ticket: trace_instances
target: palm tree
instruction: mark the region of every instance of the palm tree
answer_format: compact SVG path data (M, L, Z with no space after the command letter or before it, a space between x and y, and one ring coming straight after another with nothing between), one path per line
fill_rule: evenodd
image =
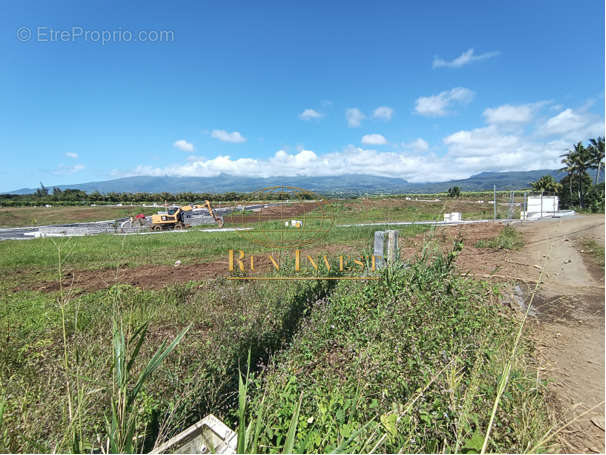
M588 149L583 146L582 142L576 143L573 147L567 154L561 156L565 158L561 161L566 166L560 170L568 172L569 178L570 195L572 196L572 187L571 183L572 179L575 175L578 179L578 188L577 188L579 204L582 209L583 207L583 196L582 181L587 169L591 166L591 157Z
M571 155L575 152L568 150L570 151L566 154L560 156L564 158L560 161L564 164L564 167L559 170L562 172L566 172L569 177L569 185L568 183L570 201L572 201L572 186L571 181L575 170L573 165L573 161Z
M591 167L596 169L596 173L595 177L594 184L598 183L600 172L605 156L605 144L604 137L598 137L597 139L593 138L589 140L590 144L588 148L590 159Z
M554 180L553 176L549 175L545 175L536 181L531 183L532 188L534 192L539 192L557 193L562 189L562 185Z

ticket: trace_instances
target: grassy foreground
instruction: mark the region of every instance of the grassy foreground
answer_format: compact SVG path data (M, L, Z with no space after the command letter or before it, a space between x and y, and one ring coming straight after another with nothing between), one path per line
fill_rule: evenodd
M507 365L511 367L508 386L500 401L487 446L488 452L510 452L544 451L550 448L539 442L547 431L549 422L544 401L544 384L540 383L529 360L530 344L526 342L510 357L519 325L499 302L497 290L485 284L456 276L451 269L456 250L447 257L423 258L409 268L397 267L384 273L381 281L367 285L342 281L327 300L318 304L288 348L274 358L267 372L258 378L250 390L254 397L247 410L249 422L262 422L260 433L248 445L262 452L280 451L284 446L293 415L298 416L294 452L385 452L390 453L479 452L483 444L500 380Z
M111 409L117 387L115 362L112 348L115 325L124 332L129 357L136 358L130 376L137 377L162 342L171 340L186 327L191 326L185 337L148 380L135 403L137 450L151 449L157 437L173 434L212 412L222 418L228 418L234 402L238 370L250 349L255 364L264 362L292 336L302 318L306 317L310 303L325 295L331 286L330 282L241 283L219 279L200 284L168 287L160 291L146 291L123 285L74 298L68 294L51 296L35 293L2 296L5 302L0 318L3 336L0 354L0 408L4 409L0 423L0 452L98 451L105 444L108 433L106 419L111 419ZM133 356L135 344L129 342L143 323L148 323L148 332L138 354ZM127 386L132 390L136 381L131 381Z
M0 325L3 335L0 356L0 452L85 452L105 450L114 431L112 413L121 395L134 397L124 421L132 422L135 451L146 451L211 412L237 428L238 371L245 370L249 351L253 378L246 418L263 422L255 443L259 452L281 451L298 401L302 403L293 440L295 451L318 452L333 450L395 452L471 452L480 450L495 397L519 325L499 302L496 288L456 275L451 269L458 250L444 257L425 249L425 256L409 267L390 268L377 282L235 282L219 279L149 291L122 285L75 297L67 290L52 294L4 291ZM524 342L514 359L509 384L500 403L487 450L513 452L549 449L535 444L545 434L548 421L544 405L543 387L527 360L531 346ZM169 342L189 326L186 335L135 394L136 383L163 341ZM128 376L118 375L116 350L118 333L124 333L124 359L133 359ZM136 342L138 330L146 323L148 331L139 349Z

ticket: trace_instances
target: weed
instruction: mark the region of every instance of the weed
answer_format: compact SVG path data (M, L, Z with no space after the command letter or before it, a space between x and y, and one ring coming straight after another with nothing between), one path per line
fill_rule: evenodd
M604 271L605 263L605 251L604 246L602 246L597 242L594 239L586 238L581 241L584 252L589 254L593 259L597 265L599 265Z
M265 375L256 379L249 414L263 406L264 427L259 435L258 450L265 452L279 451L283 444L293 415L301 402L294 452L329 452L346 445L349 452L405 452L480 451L491 415L492 398L497 390L494 380L510 361L509 391L501 394L501 403L494 415L495 426L489 444L490 451L524 451L539 439L547 425L542 386L534 381L534 371L526 365L527 341L520 338L513 360L507 348L515 343L518 327L497 303L492 286L460 277L452 272L452 263L459 249L458 245L451 253L441 257L429 255L408 267L394 266L389 272L389 278L370 284L340 282L329 298L329 303L315 310L288 348L275 357ZM533 421L533 427L522 429L522 419Z
M507 224L501 231L497 237L486 240L479 240L475 245L476 248L511 249L520 249L524 244L522 237L519 232Z

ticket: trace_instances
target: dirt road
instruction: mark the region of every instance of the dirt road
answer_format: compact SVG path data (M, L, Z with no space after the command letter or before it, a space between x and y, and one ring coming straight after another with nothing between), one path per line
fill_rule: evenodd
M604 453L604 416L605 372L604 289L604 272L590 255L583 251L583 240L591 239L604 246L604 214L554 219L513 225L523 236L525 243L523 248L515 251L501 250L483 250L472 247L475 239L494 235L495 224L475 228L477 232L462 231L456 234L470 237L458 263L460 270L484 277L520 282L519 288L526 300L540 279L540 284L531 308L529 330L537 341L537 353L542 378L551 382L549 386L551 402L560 422L565 423L577 419L560 433L559 440L564 452ZM580 417L585 412L597 405L596 409Z
M604 272L589 255L583 254L582 240L590 238L604 246L604 215L583 217L564 218L519 226L527 245L510 256L509 261L518 265L527 279L537 279L542 271L542 283L533 303L538 321L536 332L538 343L538 356L543 369L543 376L553 381L550 388L560 419L567 421L579 418L563 431L560 440L565 451L604 453L604 399L605 387L604 374L605 342L604 321ZM578 417L596 405L595 410Z
M604 246L604 215L594 215L549 219L537 222L516 223L512 226L522 234L525 244L520 250L495 250L475 247L478 240L493 238L503 229L501 225L492 223L438 228L433 235L445 248L449 248L455 238L462 238L465 246L457 261L459 271L482 278L518 283L519 298L511 301L526 302L540 279L541 282L531 307L527 333L536 339L540 376L549 383L550 404L561 425L576 419L557 436L562 452L604 453L604 397L605 391L604 271L584 249L583 240L591 239ZM403 257L412 256L423 245L426 233L417 238L404 240L401 250ZM596 409L583 415L588 410L597 405Z

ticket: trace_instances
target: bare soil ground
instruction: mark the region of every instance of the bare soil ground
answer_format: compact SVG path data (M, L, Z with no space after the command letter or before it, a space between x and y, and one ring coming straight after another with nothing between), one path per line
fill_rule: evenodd
M581 253L581 239L590 237L604 246L604 215L599 215L526 225L521 229L527 239L527 247L518 254L518 261L527 265L521 267L521 273L525 268L529 276L540 272L534 265L538 263L543 266L544 282L541 286L535 303L538 313L537 337L539 341L538 358L542 361L546 376L553 379L552 390L561 418L566 421L576 420L562 432L561 441L566 452L590 452L603 453L605 449L604 438L605 349L604 312L604 273L588 255ZM595 407L594 411L585 412ZM536 270L531 272L530 267Z
M110 206L82 207L69 206L65 207L6 207L0 208L0 227L10 227L33 226L82 222L99 221L124 217L141 213L151 213L149 208L144 208L140 206L126 206L122 207Z
M604 453L604 434L605 353L604 308L604 272L590 255L582 251L582 240L590 238L604 246L604 215L555 219L515 225L525 240L525 246L517 251L474 248L478 239L495 237L502 229L501 225L487 224L439 228L433 233L411 239L402 245L402 256L409 256L417 253L424 237L431 236L446 249L456 237L463 238L465 247L456 264L462 272L481 277L519 283L527 299L540 280L530 313L533 317L529 326L537 343L537 359L541 367L542 378L551 382L549 388L552 399L552 408L561 422L572 422L558 434L564 452Z
M159 289L174 284L180 284L224 277L232 275L229 269L229 258L226 256L214 260L192 264L164 265L153 264L131 267L126 264L118 264L114 267L102 269L87 270L77 269L66 269L60 284L59 279L52 280L36 281L35 278L27 280L25 284L16 287L11 291L34 290L45 292L73 289L76 294L80 294L106 288L116 284L127 284L145 289ZM318 254L327 255L348 254L357 255L356 249L346 245L325 245L303 249L302 254ZM268 256L269 252L264 254L255 254L254 264L255 272L246 272L253 276L261 276L274 269L272 263ZM249 268L249 255L245 262Z
M325 202L309 202L305 203L296 203L282 204L261 209L259 212L252 214L238 214L236 210L232 215L225 216L224 220L226 224L254 223L273 220L286 219L297 216L303 216L308 213L325 204Z

